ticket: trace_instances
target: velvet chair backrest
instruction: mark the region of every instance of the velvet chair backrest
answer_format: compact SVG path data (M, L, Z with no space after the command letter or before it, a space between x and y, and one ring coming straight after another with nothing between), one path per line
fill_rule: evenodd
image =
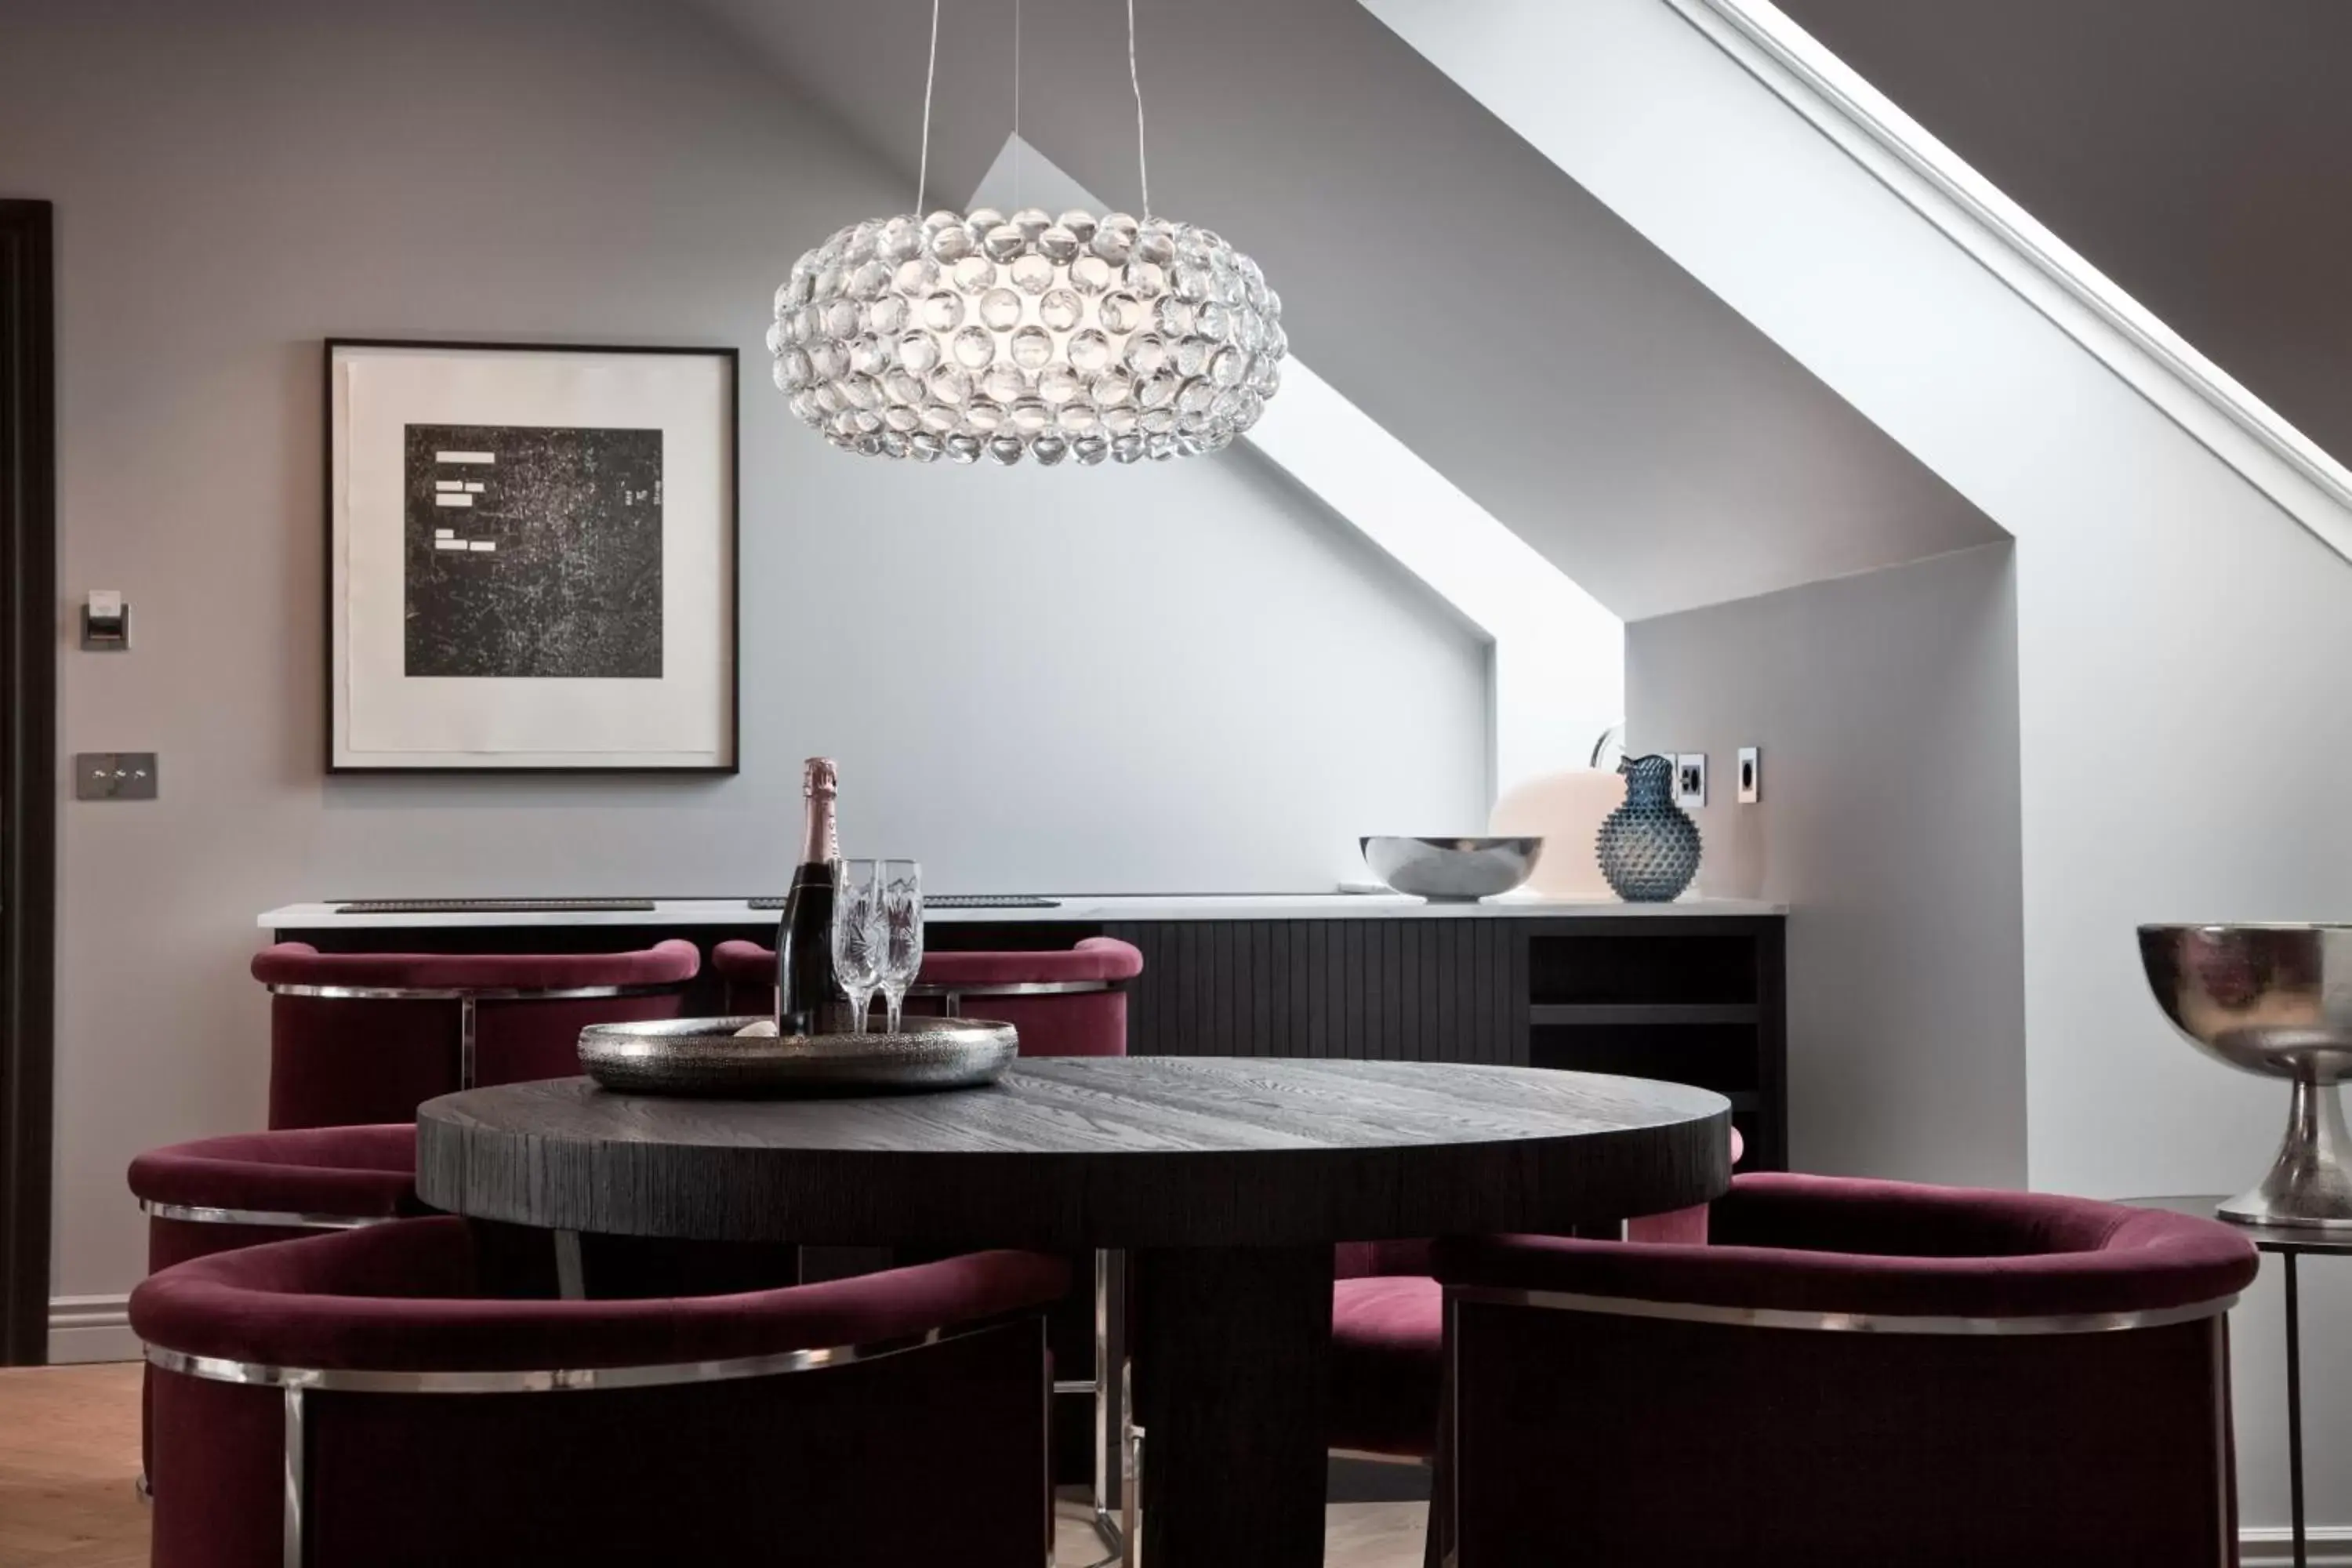
M1634 1247L1556 1237L1449 1238L1438 1247L1437 1272L1449 1284L1504 1283L1585 1295L1635 1298L1753 1310L1996 1319L2057 1318L2169 1310L2228 1298L2252 1279L2258 1259L2245 1238L2228 1226L2188 1215L2049 1194L1951 1188L1784 1173L1736 1176L1729 1193L1714 1205L1710 1245Z
M414 1193L415 1131L412 1123L296 1129L205 1139L150 1151L132 1161L127 1184L149 1213L149 1268L151 1272L198 1257L352 1224L425 1213ZM256 1223L257 1215L309 1215L308 1226Z
M346 1568L453 1564L910 1561L1035 1568L1048 1551L1044 1403L1048 1373L1034 1308L1066 1287L1063 1266L1028 1254L984 1254L823 1286L701 1300L614 1302L483 1300L475 1294L484 1261L466 1222L436 1217L207 1258L153 1277L132 1297L132 1327L155 1349L153 1557L155 1568L227 1568L278 1563L289 1462L300 1486L304 1561ZM506 1393L435 1392L409 1383L362 1391L334 1383L360 1373L476 1374L582 1367L667 1367L845 1344L900 1345L931 1329L958 1331L940 1343L814 1369L625 1387ZM173 1353L322 1372L302 1393L195 1375Z
M1070 949L928 953L917 983L924 991L954 993L961 1015L1002 1021L1015 1026L1024 1057L1124 1056L1127 1047L1127 995L1122 986L1142 972L1142 955L1133 945L1112 938L1085 938ZM713 950L712 968L725 984L730 1014L752 1015L773 1011L775 953L755 943L728 941ZM908 1013L938 1014L944 999L935 994L909 998ZM1071 985L1107 988L1025 994L1003 989L1028 985Z
M461 1088L465 1002L455 994L411 998L309 994L318 991L488 992L475 1002L474 1085L574 1075L578 1032L590 1024L677 1016L700 958L693 943L672 940L636 952L577 954L322 954L302 943L280 943L255 956L252 973L273 990L269 1125L275 1129L410 1121L420 1102ZM582 997L497 994L583 990L625 993Z

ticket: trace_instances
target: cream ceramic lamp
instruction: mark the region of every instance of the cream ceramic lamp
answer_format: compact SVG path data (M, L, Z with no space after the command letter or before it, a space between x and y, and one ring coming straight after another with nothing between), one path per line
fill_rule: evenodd
M1489 832L1497 835L1542 837L1549 847L1524 885L1527 890L1555 898L1612 900L1616 897L1601 873L1595 848L1601 822L1625 800L1625 782L1621 773L1598 766L1600 752L1608 747L1609 736L1595 750L1595 765L1545 773L1514 785L1498 799L1490 816Z

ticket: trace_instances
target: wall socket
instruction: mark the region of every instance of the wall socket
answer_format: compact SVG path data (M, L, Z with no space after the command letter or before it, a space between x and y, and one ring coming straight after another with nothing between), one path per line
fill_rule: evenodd
M1737 797L1740 804L1755 804L1760 800L1760 747L1747 746L1738 749Z
M92 591L80 609L80 647L85 651L127 651L131 645L130 608L118 591Z
M73 758L76 798L81 800L152 800L157 798L159 773L157 753L76 753Z
M1706 805L1707 795L1706 783L1707 759L1706 753L1682 753L1676 755L1674 795L1675 805L1687 809L1702 808Z

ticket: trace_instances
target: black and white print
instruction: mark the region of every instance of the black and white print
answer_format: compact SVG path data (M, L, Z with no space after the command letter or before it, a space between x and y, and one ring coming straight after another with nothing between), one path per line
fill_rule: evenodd
M409 424L405 426L404 674L408 677L659 679L663 675L663 435L662 430Z
M326 342L327 765L330 772L598 771L731 773L737 769L736 434L739 367L734 349L335 340Z

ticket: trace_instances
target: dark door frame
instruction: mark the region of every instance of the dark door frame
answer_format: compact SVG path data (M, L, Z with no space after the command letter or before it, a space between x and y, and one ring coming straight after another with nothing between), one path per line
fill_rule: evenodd
M47 1360L51 1200L56 809L56 469L52 212L47 202L0 199L0 1364L39 1364Z

